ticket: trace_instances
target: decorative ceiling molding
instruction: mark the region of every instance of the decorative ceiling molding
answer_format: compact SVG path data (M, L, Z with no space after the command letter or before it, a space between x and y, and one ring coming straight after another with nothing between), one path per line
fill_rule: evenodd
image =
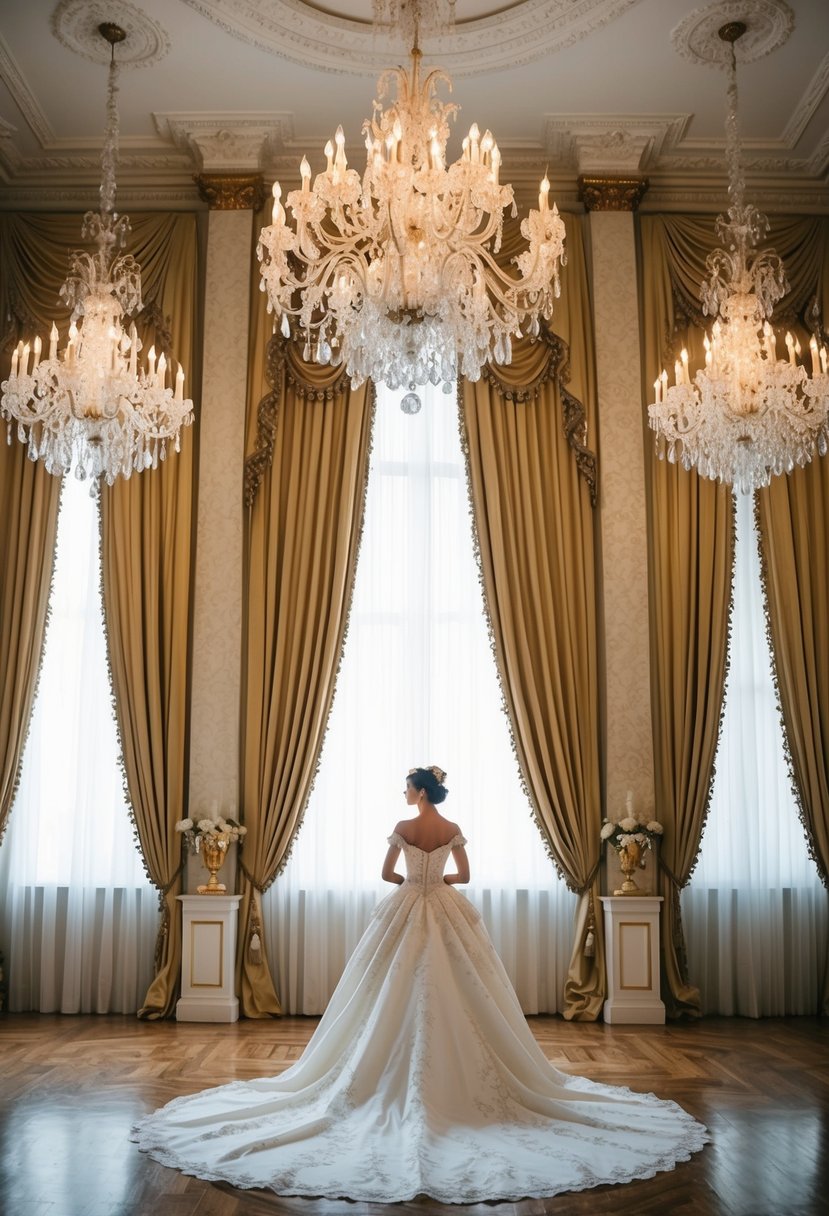
M714 4L691 11L671 32L671 41L678 54L696 64L726 66L730 61L731 45L719 38L718 30L727 23L738 21L746 24L746 31L734 46L737 63L751 63L771 53L786 42L794 27L794 14L784 0L718 0Z
M160 137L188 153L200 172L225 172L263 169L293 140L293 114L286 112L238 112L154 113L153 119Z
M611 114L568 114L544 116L544 146L551 160L558 166L575 170L581 174L602 173L634 173L646 171L680 142L693 116L686 114L648 115Z
M186 4L235 38L306 67L313 66L336 74L374 75L406 56L409 48L393 32L375 31L370 22L340 17L299 0L182 0ZM453 32L441 36L438 45L423 45L425 62L438 64L458 77L480 74L500 68L514 67L557 52L583 39L621 15L641 0L511 0L498 12L486 17L457 22Z
M17 178L10 182L5 172L0 151L0 210L71 210L82 212L96 205L100 174L100 165L90 168L87 182L79 182L77 175L51 169L22 181ZM145 171L136 176L119 175L118 192L119 210L131 213L141 210L196 210L204 207L192 177L192 166L178 171ZM659 172L649 175L650 186L640 206L640 212L680 211L716 214L727 206L726 183L722 174L698 178ZM829 193L823 180L794 180L790 177L778 176L759 183L751 182L752 201L765 212L829 215ZM575 175L559 176L550 172L551 188L561 212L582 211ZM532 204L538 192L537 163L533 174L509 170L520 210Z
M166 55L170 48L170 39L163 27L145 12L126 0L61 0L51 18L52 33L62 45L78 54L99 64L109 64L111 54L110 46L101 35L98 26L105 22L115 23L123 29L127 37L118 45L117 58L121 66L146 67L156 63Z
M0 78L6 86L14 102L37 140L44 145L54 139L54 132L46 116L28 85L22 72L6 42L0 33Z
M794 148L829 90L829 51L825 56L807 87L797 106L785 126L782 137L787 146Z

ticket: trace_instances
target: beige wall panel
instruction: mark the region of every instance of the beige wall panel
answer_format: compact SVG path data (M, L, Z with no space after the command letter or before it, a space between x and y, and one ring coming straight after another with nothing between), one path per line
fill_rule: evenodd
M606 674L606 804L611 817L623 812L628 789L633 792L636 809L654 807L653 761L650 704L646 528L637 285L633 216L630 212L591 212L597 372L600 427L600 497Z

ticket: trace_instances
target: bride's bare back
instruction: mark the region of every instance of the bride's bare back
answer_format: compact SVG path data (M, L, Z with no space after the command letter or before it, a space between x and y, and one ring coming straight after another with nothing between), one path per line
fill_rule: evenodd
M408 842L427 853L451 841L460 831L459 826L441 815L433 806L426 806L416 817L399 821L394 830Z

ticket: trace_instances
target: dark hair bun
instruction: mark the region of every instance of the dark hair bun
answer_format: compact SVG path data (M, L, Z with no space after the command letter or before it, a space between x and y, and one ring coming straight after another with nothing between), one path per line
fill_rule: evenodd
M415 788L424 792L428 800L434 805L438 805L446 799L448 791L443 782L439 781L432 769L420 767L410 771L407 779ZM443 775L445 780L445 772Z

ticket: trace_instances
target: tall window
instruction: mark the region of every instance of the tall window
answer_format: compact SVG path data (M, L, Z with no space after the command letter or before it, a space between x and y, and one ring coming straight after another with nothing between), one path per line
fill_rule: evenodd
M157 902L144 873L126 806L107 666L102 613L97 500L90 497L87 486L68 476L62 489L55 566L44 655L19 787L0 854L2 941L9 968L11 1009L71 1012L133 1011L137 1008L152 977L152 944L157 922Z
M716 761L716 774L700 858L683 903L691 981L700 986L704 1012L753 1016L816 1013L819 1002L819 980L826 955L827 914L826 895L808 851L787 768L766 632L753 497L738 494L734 595L724 716Z
M526 1012L558 1010L570 953L574 898L556 876L520 784L485 621L479 575L473 549L465 464L461 450L456 402L435 389L426 392L420 415L403 416L395 394L380 388L364 530L349 627L337 691L314 791L288 866L265 900L268 934L281 997L291 1012L321 1013L377 898L391 890L378 879L388 836L399 819L412 815L402 797L409 768L435 763L447 770L450 795L440 811L459 823L469 842L472 879L468 895L482 910Z

